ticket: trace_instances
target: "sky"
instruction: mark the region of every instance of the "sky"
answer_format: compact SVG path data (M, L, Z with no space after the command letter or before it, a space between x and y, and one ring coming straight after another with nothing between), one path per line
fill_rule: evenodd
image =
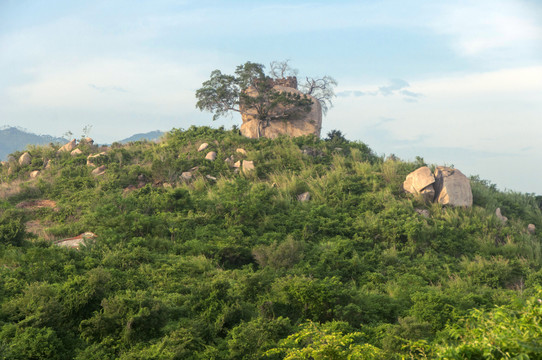
M195 109L195 92L216 68L231 74L237 65L250 61L268 66L270 62L287 60L303 76L332 76L338 83L334 105L323 119L322 137L334 129L341 130L348 139L365 142L379 155L395 155L404 160L414 160L418 155L431 164L454 166L467 175L477 175L497 185L502 190L542 194L542 0L446 0L270 1L94 0L90 1L38 0L0 0L0 125L18 126L39 134L62 136L69 131L78 136L90 124L90 135L99 143L109 143L137 133L200 125L229 127L242 124L239 114L213 122L211 114Z

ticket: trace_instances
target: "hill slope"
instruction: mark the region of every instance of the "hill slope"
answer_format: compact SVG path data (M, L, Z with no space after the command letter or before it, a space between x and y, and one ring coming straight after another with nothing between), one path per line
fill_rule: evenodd
M542 230L542 214L533 195L500 192L486 182L472 178L474 208L445 208L405 194L400 187L407 173L424 164L380 159L363 143L346 141L338 135L326 141L312 138L246 139L236 132L203 128L170 131L160 143L146 142L100 148L82 145L82 155L57 154L55 147L32 148L30 152L36 161L22 168L13 163L0 169L0 345L8 358L88 359L239 359L326 358L347 359L454 358L482 358L494 350L538 356L541 312L537 300L542 282L542 251L540 235L527 232L529 222ZM55 241L74 237L87 231L98 235L76 250L51 244ZM256 169L243 171L234 166L239 161L253 161ZM497 206L510 219L505 224L494 216ZM300 202L297 195L309 191L311 200ZM87 155L105 153L92 159L95 166L87 166ZM506 318L508 333L494 323ZM51 168L42 170L44 159L52 159ZM37 179L28 179L32 170L41 170ZM206 160L206 154L215 150L216 160ZM203 152L196 151L203 142L210 144ZM429 217L422 216L415 209L428 210ZM524 334L512 333L516 328L526 329ZM97 175L92 173L96 166L104 166Z

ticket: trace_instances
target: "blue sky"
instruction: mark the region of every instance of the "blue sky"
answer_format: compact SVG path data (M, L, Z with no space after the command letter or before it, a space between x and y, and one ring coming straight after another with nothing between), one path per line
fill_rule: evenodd
M38 133L58 136L70 131L78 135L86 125L92 125L91 135L98 142L110 142L137 133L159 129L184 128L194 125L229 126L242 122L237 116L212 123L211 114L196 111L194 93L216 68L230 74L236 66L250 60L267 65L272 61L288 59L301 75L316 76L331 75L339 82L334 106L324 119L323 136L331 129L340 129L349 139L364 141L379 154L394 154L407 160L419 155L431 163L453 165L468 174L491 180L503 189L542 194L542 38L542 2L537 0L419 1L156 1L76 1L0 0L0 125L19 126Z

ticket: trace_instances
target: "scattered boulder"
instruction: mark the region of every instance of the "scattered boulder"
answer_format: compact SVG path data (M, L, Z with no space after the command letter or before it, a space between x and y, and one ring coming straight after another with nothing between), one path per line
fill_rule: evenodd
M430 212L426 209L415 209L416 213L417 213L422 216L426 218L430 218Z
M403 184L403 189L407 192L414 194L421 194L426 202L432 202L435 197L435 192L433 184L435 183L435 179L431 171L428 167L424 166L425 167L421 167L407 175L406 179Z
M246 160L242 162L242 168L244 173L247 173L254 170L255 169L254 162L255 161L246 161Z
M304 192L304 193L297 195L297 200L301 202L305 202L310 200L311 198L311 196L309 192Z
M533 235L535 234L536 230L536 226L533 224L528 224L528 225L527 229L530 234Z
M508 219L507 217L502 215L501 210L500 208L497 208L495 212L496 217L504 224L505 223L509 220Z
M213 151L212 151L208 153L207 154L205 158L206 159L212 161L214 161L216 159L217 155L217 153Z
M181 179L187 182L191 180L192 178L192 173L190 172L182 172L182 174L180 176Z
M59 152L69 152L73 151L76 147L76 139L74 139L72 140L61 147L58 151Z
M101 166L96 168L90 173L95 176L100 176L104 174L106 169L106 166L104 165Z
M235 162L233 166L235 168L240 168L241 166L241 162L240 160L236 162Z
M51 163L53 162L49 159L47 159L46 161L45 159L44 165L44 169L50 169L51 167Z
M321 151L317 149L310 148L306 148L302 150L302 154L313 157L320 157L324 156L324 153Z
M236 152L241 154L243 155L247 155L247 151L245 149L241 148L238 148L237 147Z
M30 154L28 152L24 152L20 157L18 161L19 165L23 166L30 165L31 163L32 158Z
M80 149L76 148L77 149L72 150L70 154L72 156L77 156L82 154L83 153Z
M207 143L202 143L199 147L197 151L200 152L208 148L209 144Z
M63 239L55 242L55 245L60 246L77 249L82 245L80 244L85 244L89 242L93 239L97 237L97 235L91 232L86 232L78 236L70 238Z
M209 175L204 176L208 179L213 181L217 181L217 178L213 176Z
M37 178L40 173L40 171L39 170L35 170L35 171L30 172L30 178L35 179L33 178Z
M438 166L435 171L435 180L434 187L436 194L435 201L443 205L458 206L471 207L473 203L473 197L469 179L463 174L459 170L442 166Z
M106 155L106 152L101 152L97 154L89 155L87 158L87 166L96 166L93 162L93 160L102 156Z

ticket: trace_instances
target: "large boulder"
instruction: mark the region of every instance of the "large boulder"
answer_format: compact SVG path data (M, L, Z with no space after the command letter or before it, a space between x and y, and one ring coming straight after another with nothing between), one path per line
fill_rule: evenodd
M435 179L434 187L436 194L435 201L443 205L471 207L473 203L473 197L469 179L463 174L459 170L442 166L436 167L435 174L434 173Z
M435 195L435 191L433 186L435 179L430 169L426 166L421 167L407 175L406 179L403 184L403 189L407 192L414 194L421 194L425 200L429 202L433 201Z
M76 139L74 139L72 140L61 147L58 151L59 152L69 152L73 151L76 147Z
M23 166L30 165L32 160L31 156L28 152L24 152L20 157L18 161L19 163L19 165Z
M322 123L322 111L321 106L318 100L310 95L306 95L297 89L280 85L274 85L273 89L280 92L285 92L301 96L307 96L312 102L311 108L309 112L300 111L299 117L286 121L282 121L278 120L270 122L268 126L262 126L257 118L257 111L254 109L242 109L242 124L240 128L242 135L251 138L257 138L261 137L274 138L284 134L295 137L313 134L319 137ZM256 96L257 92L254 88L249 88L246 93L251 96ZM276 114L284 109L279 106L274 111Z

